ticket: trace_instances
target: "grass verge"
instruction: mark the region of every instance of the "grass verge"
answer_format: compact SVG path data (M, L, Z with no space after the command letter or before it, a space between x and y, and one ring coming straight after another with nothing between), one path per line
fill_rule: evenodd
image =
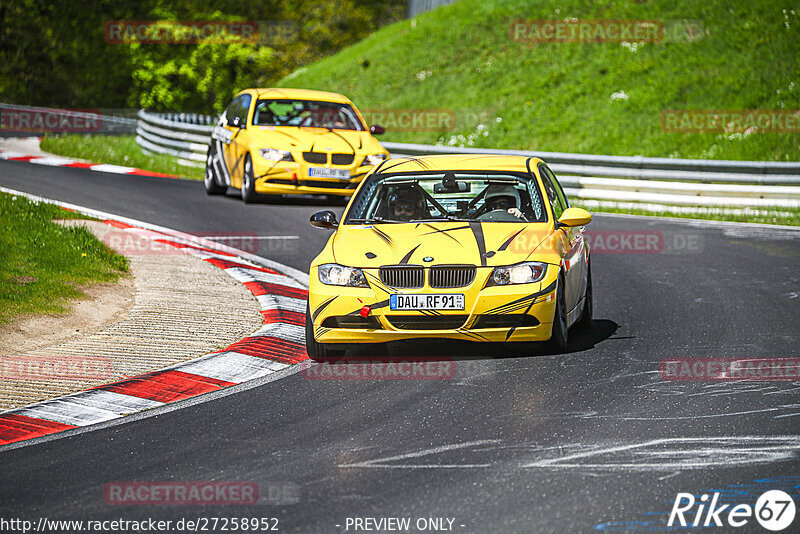
M203 169L180 165L175 157L161 154L153 155L144 154L133 136L115 136L66 134L57 136L45 136L41 143L42 150L61 156L84 159L94 163L112 164L137 168L153 172L168 174L199 180L203 179Z
M592 2L585 0L462 0L387 26L354 45L284 77L279 86L342 92L387 129L385 140L459 146L616 155L771 161L797 160L800 134L787 127L787 134L731 127L728 132L676 133L661 127L662 110L800 110L800 69L798 41L800 10L789 10L783 0L660 0L629 2ZM516 20L564 20L570 18L586 21L659 21L664 27L663 37L655 41L607 42L526 42L511 31ZM433 110L452 120L425 122L401 121L403 110Z
M96 283L117 281L119 277L128 271L128 261L101 242L85 227L64 227L51 221L55 218L86 218L49 204L31 202L25 198L0 193L0 250L4 251L0 256L0 324L5 324L22 315L62 313L66 311L68 300L85 297L79 286Z

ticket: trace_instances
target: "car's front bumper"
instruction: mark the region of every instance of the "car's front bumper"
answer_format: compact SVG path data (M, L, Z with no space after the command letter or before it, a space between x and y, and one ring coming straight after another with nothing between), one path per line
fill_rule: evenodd
M366 174L375 167L368 165L361 165L357 156L352 166L328 166L326 168L346 170L351 174L349 179L314 177L309 177L309 167L320 167L302 162L278 162L274 164L267 161L257 164L254 169L255 175L255 191L260 194L325 194L347 196L351 196Z
M484 342L507 342L545 341L551 338L553 317L555 312L555 294L558 269L551 269L541 282L517 285L484 287L491 268L481 268L472 286L445 290L427 288L397 291L401 293L463 293L465 297L465 311L413 312L390 311L389 293L372 284L370 288L357 288L325 285L318 281L317 267L311 269L309 300L315 338L318 342L328 344L371 343L428 338ZM360 312L366 305L370 312L364 318Z

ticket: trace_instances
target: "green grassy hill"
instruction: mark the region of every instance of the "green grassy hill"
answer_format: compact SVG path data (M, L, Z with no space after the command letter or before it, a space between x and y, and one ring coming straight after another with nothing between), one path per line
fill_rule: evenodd
M800 160L800 133L669 133L662 130L660 119L662 110L723 109L800 110L800 8L787 1L759 0L667 0L606 3L583 0L461 0L456 3L386 27L357 44L282 79L280 86L329 90L346 94L361 108L452 110L456 128L436 131L402 132L389 128L383 140L481 147L610 154L721 159ZM510 26L514 20L563 19L568 17L587 20L660 20L667 30L663 39L653 43L522 43L510 39ZM687 19L691 28L703 27L703 33L693 35L684 31Z

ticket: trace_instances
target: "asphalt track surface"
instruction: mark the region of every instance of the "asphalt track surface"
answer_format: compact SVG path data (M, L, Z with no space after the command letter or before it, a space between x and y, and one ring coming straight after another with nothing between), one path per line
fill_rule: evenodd
M540 351L457 345L402 345L391 348L391 355L445 354L456 358L457 376L448 380L310 380L302 372L207 402L97 430L0 452L0 517L29 519L171 519L209 517L276 517L281 532L346 532L347 517L383 517L438 518L453 518L452 532L661 531L677 492L723 491L729 502L753 503L763 490L780 488L791 493L800 506L800 381L666 381L659 374L659 362L666 358L800 358L800 236L797 232L599 215L589 228L596 232L658 231L664 247L655 253L602 253L592 250L596 318L589 333L573 337L573 349L565 355L549 355ZM128 176L0 161L0 185L189 232L209 234L298 235L293 244L262 246L258 253L305 271L329 235L307 224L310 214L327 206L323 200L299 199L245 205L235 198L206 197L201 182ZM104 485L117 481L255 481L259 486L263 503L250 506L120 506L105 503ZM736 532L764 532L754 519Z

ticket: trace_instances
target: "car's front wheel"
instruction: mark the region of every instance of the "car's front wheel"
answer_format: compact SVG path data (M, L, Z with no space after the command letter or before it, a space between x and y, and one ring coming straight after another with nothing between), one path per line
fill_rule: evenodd
M593 292L592 287L591 264L587 265L587 284L585 292L583 313L580 320L577 324L580 329L586 330L591 327L593 318Z
M244 168L241 191L241 195L243 202L248 203L254 202L257 198L257 194L255 191L255 181L253 167L251 158L249 154L246 154L244 161Z
M207 154L207 158L205 166L204 182L206 193L209 195L217 195L224 194L228 188L223 185L219 185L214 167L214 158L215 152L211 145L209 148Z
M342 357L345 351L328 348L323 344L317 342L314 337L313 324L310 309L307 303L305 329L306 349L308 356L313 360L320 362L332 361Z
M552 327L552 334L550 339L547 343L549 351L553 353L562 353L566 351L568 346L568 322L566 306L565 289L563 276L559 276L556 289L556 305Z

